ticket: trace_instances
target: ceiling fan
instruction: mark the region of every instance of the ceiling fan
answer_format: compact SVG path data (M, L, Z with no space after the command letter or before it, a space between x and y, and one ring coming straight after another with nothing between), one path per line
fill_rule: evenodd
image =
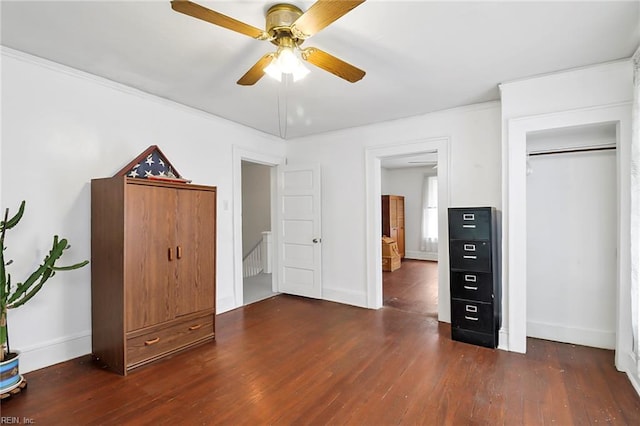
M240 85L252 85L259 81L265 73L279 80L282 74L292 74L295 81L309 72L298 59L295 52L299 52L301 59L354 84L365 76L364 71L330 54L314 47L300 48L304 41L320 31L365 1L366 0L318 0L305 12L292 4L276 4L267 10L265 31L187 0L171 0L171 6L173 10L257 39L270 41L278 47L276 52L267 53L254 64L236 83Z

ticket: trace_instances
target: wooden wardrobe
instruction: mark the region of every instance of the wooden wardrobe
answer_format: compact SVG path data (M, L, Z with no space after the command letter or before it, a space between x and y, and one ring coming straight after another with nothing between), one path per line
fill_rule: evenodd
M392 195L382 195L382 235L392 238L397 242L398 249L401 258L405 258L405 227L404 204L404 196Z
M111 178L93 180L91 187L92 349L93 356L115 372L124 375L132 369L179 351L215 339L216 241L216 188L182 183L169 183L120 176Z

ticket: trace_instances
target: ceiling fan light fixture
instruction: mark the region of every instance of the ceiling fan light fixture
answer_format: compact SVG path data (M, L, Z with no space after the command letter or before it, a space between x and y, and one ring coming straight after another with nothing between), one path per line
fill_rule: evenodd
M303 79L310 71L304 65L295 53L293 47L283 47L278 50L276 57L264 70L266 74L278 81L282 81L282 74L291 74L294 82Z
M282 82L282 74L289 74L294 82L303 78L310 72L301 61L306 61L317 67L351 83L355 83L364 77L364 71L324 51L311 47L301 50L300 46L307 39L325 28L367 0L317 0L304 12L297 6L285 3L276 4L267 9L265 31L188 0L171 0L171 7L175 11L258 40L268 41L279 47L276 53L271 52L264 55L237 81L237 85L250 86L255 84L266 74L277 80Z

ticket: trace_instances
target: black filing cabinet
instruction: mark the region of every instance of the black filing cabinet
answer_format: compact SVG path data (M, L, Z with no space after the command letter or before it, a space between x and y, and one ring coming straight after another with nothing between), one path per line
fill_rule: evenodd
M471 208L448 208L449 229L450 279L451 305L451 321L452 339L491 348L498 347L498 334L501 323L501 299L498 216L496 209L492 207L475 207Z

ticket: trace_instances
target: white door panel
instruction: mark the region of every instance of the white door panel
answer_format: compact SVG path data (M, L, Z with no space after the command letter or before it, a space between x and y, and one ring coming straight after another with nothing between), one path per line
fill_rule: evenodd
M312 220L302 221L304 220L293 220L284 218L282 222L283 226L283 239L284 243L305 244L312 242L314 235L314 224Z
M278 197L279 245L278 253L279 258L278 291L308 297L321 298L321 254L320 191L320 166L279 166Z
M295 217L306 217L313 218L313 196L309 195L299 195L295 196L286 196L283 198L284 210L288 215Z

